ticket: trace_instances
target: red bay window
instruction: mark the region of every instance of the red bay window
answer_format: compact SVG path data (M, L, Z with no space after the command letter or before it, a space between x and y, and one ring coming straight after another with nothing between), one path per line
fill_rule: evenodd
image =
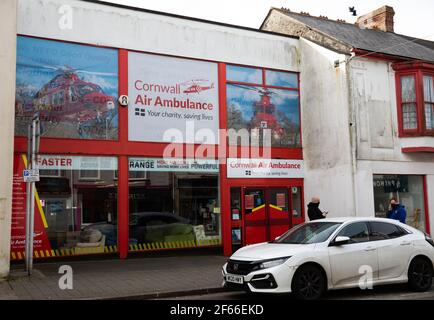
M407 62L403 63L397 63L392 66L396 72L397 102L398 111L399 133L399 137L426 136L434 136L434 65L420 62Z

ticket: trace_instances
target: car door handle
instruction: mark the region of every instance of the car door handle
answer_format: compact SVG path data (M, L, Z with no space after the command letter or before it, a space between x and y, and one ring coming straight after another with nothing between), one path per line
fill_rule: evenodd
M377 249L374 247L367 247L363 250L368 251L374 251Z
M404 246L411 245L411 242L407 241L404 241L400 243L402 244L400 245Z

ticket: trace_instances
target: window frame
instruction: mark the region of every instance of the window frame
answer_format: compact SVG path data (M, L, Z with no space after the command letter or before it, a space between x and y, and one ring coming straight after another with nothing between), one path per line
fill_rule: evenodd
M424 78L427 77L431 77L433 85L434 85L434 73L426 72L422 72L422 79L421 77L422 83L422 103L423 119L423 123L425 132L429 133L434 136L434 123L431 124L431 129L426 128L426 117L425 108L426 104L430 104L431 106L431 112L434 113L434 101L425 101L424 89ZM434 90L433 93L434 95Z
M398 137L421 137L425 136L429 137L434 136L434 129L427 129L426 126L424 92L424 84L423 80L424 76L430 76L434 78L434 65L423 63L399 63L391 65L395 71L396 98L398 125ZM403 112L402 108L405 103L411 103L402 101L402 93L401 78L407 76L413 76L415 80L416 108L417 129L404 129L403 116ZM434 110L434 103L432 103L433 108Z
M235 67L255 69L262 71L262 83L253 83L230 80L225 76L222 86L224 87L225 92L226 92L228 85L239 85L249 87L257 87L263 89L269 89L282 90L290 92L297 92L298 96L298 114L300 141L300 146L271 146L272 149L302 149L303 147L302 131L301 110L301 102L300 79L300 72L277 69L271 68L237 64L235 63L225 63L225 70L229 67ZM266 71L286 73L295 75L297 78L296 87L282 86L268 85L267 80ZM225 94L225 105L226 121L225 126L229 131L228 122L227 124L228 119L227 115L228 109L227 99ZM238 144L231 144L229 138L227 137L226 142L228 148L231 148ZM248 147L241 142L241 147L244 148Z
M422 127L420 121L420 113L418 99L418 88L419 86L417 72L406 72L398 75L397 84L398 104L397 102L398 112L398 118L399 132L404 136L409 136L418 135ZM403 102L402 99L402 81L401 83L403 77L413 77L414 81L414 87L416 100L411 102ZM404 113L403 109L404 105L409 104L413 104L413 102L416 106L416 129L404 129Z

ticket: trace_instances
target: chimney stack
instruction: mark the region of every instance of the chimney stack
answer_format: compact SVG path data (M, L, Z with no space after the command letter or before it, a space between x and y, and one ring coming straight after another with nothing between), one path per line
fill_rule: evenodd
M366 29L375 29L387 32L394 32L394 23L393 18L395 13L393 8L389 6L384 6L380 8L362 16L358 17L356 24L359 28Z

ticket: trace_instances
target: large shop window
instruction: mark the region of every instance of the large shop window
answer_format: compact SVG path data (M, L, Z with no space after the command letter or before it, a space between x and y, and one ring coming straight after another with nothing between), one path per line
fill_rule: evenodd
M201 162L185 159L174 159L168 160L149 158L129 158L129 198L129 247L130 251L139 251L221 245L221 223L219 199L218 172L218 165L217 160L205 160Z
M227 128L236 130L237 134L230 134L229 144L233 145L238 144L245 145L257 143L262 146L301 148L301 140L298 74L294 73L268 70L255 68L227 65L226 71L227 79ZM241 138L243 132L247 132L249 140Z
M118 85L118 59L117 50L28 37L18 36L17 42L15 136L27 136L27 127L35 113L40 113L42 136L49 137L83 139L118 140L118 116L117 107Z
M91 157L48 155L41 155L38 160L40 171L40 181L36 183L35 208L35 256L40 258L110 252L117 252L117 185L114 179L117 168L117 158L111 157ZM26 203L25 205L26 186L22 178L22 170L27 166L27 160L24 154L15 158L14 190L13 197L12 248L12 256L18 259L24 250Z
M405 208L407 214L406 217L406 224L423 231L427 231L426 211L424 197L423 176L411 175L374 175L373 179L374 187L374 191L375 213L376 217L380 217L385 218L390 207L389 203L391 198L396 198Z

